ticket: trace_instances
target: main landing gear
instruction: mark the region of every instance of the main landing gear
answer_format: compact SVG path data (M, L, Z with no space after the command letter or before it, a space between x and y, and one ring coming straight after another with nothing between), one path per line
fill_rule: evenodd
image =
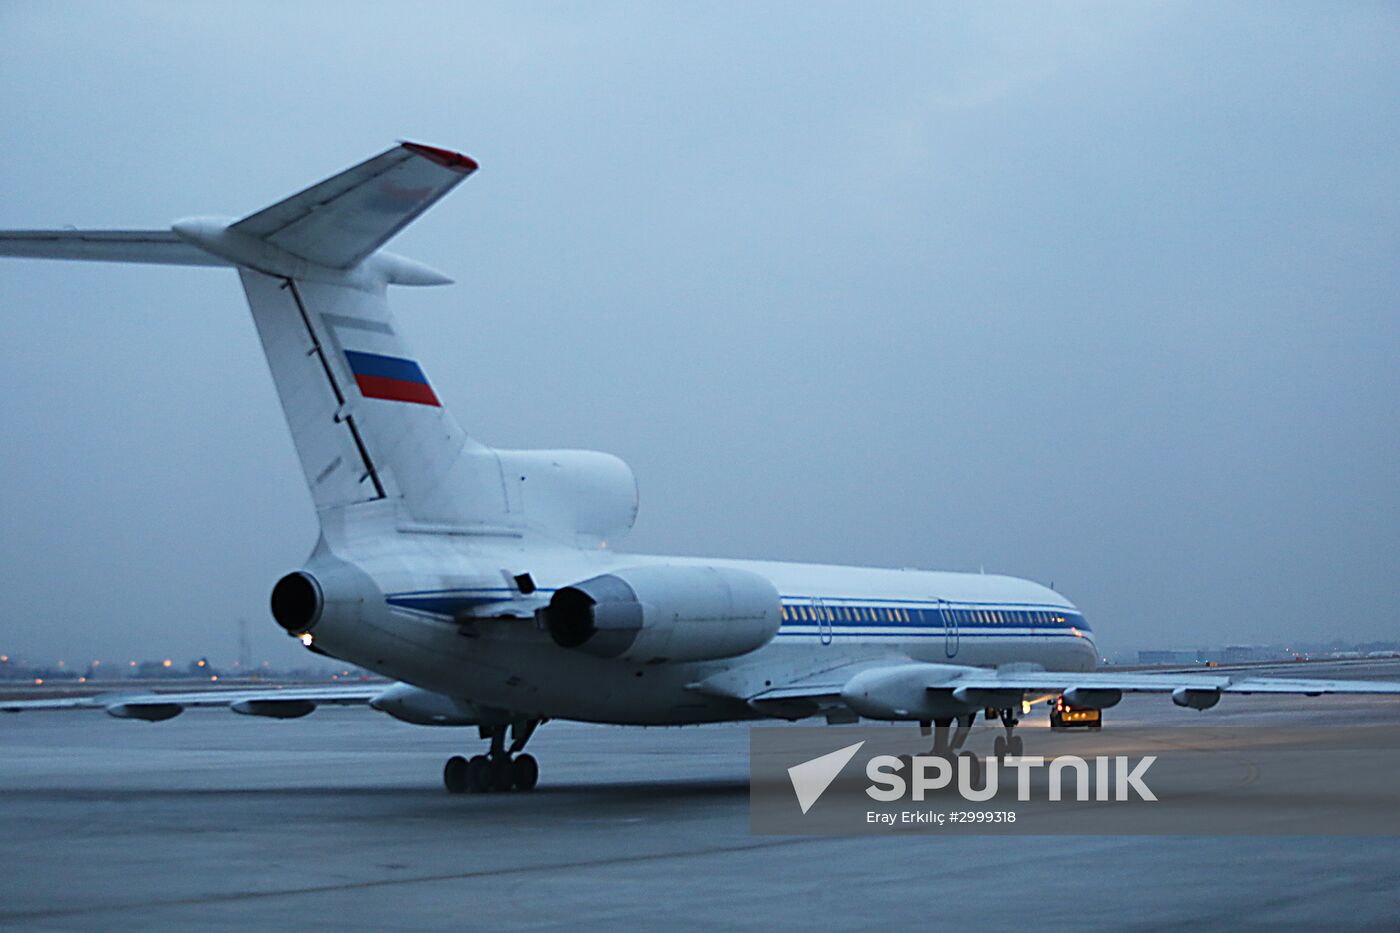
M967 759L973 784L981 782L981 761L974 752L962 750L975 720L975 712L956 717L921 721L921 736L933 736L933 746L927 755L945 759L951 762L958 758ZM907 766L912 762L909 756L903 756ZM954 722L958 723L956 730L949 734Z
M482 737L489 737L491 744L488 753L471 757L453 756L446 763L443 774L444 784L449 793L531 790L536 786L539 775L538 762L532 755L520 753L543 719L514 721L510 726L511 744L506 746L507 725L481 726Z
M921 722L921 735L926 736L933 735L933 746L928 755L952 761L956 758L966 759L972 785L976 786L982 782L982 762L976 754L963 748L976 718L976 712L954 717ZM994 756L999 761L1023 755L1023 742L1021 737L1014 734L1014 730L1019 721L1012 708L997 710L987 710L988 717L998 716L1005 730L1005 734L997 736L994 743ZM952 730L955 721L958 727Z
M994 755L1000 761L1008 757L1021 757L1023 753L1023 742L1021 737L1014 735L1014 729L1019 721L1015 715L1015 710L1009 708L996 711L1005 730L1005 735L996 737L994 744ZM989 718L993 711L988 709Z

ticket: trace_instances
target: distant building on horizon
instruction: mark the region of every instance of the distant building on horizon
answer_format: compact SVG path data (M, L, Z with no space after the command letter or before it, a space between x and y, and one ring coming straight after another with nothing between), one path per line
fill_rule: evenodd
M1206 663L1208 653L1199 649L1152 649L1138 651L1138 663L1146 665L1155 664L1197 664Z

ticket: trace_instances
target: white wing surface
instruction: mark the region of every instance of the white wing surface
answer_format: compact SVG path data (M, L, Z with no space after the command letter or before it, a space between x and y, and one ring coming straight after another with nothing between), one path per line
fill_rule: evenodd
M112 693L73 697L0 701L0 711L13 713L46 710L101 709L118 718L139 719L155 721L171 718L190 707L227 707L238 713L276 718L296 718L311 713L318 705L367 705L391 687L383 683L305 687L280 687L195 691Z
M1063 694L1068 702L1111 707L1123 693L1169 693L1176 704L1206 710L1226 694L1318 695L1400 695L1400 681L1379 681L1257 676L1245 673L1137 672L1054 672L1030 669L986 669L955 665L888 660L883 663L856 665L754 691L743 697L755 710L796 710L803 701L815 707L828 707L838 699L863 716L890 720L930 718L930 710L1001 708L1018 704L1024 696Z
M13 230L0 232L0 256L14 257L203 266L232 266L231 262L211 254L188 242L169 230Z
M458 153L413 143L403 143L231 225L231 230L265 241L293 255L322 266L346 270L366 258L478 168L476 161Z

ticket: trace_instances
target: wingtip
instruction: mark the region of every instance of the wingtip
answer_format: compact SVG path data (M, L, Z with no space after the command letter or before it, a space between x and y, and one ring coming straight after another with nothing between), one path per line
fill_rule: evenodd
M461 153L441 148L401 140L401 146L405 149L450 169L466 174L476 171L480 166L475 160Z

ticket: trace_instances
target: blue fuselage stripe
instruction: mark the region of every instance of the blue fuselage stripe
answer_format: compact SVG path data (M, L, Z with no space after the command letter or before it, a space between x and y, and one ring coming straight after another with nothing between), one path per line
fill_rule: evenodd
M849 634L867 634L877 637L958 634L966 635L983 634L1003 637L1092 632L1081 613L1061 607L1021 603L938 603L931 601L865 598L783 596L782 634L807 634L798 629L811 629L813 633L841 630ZM411 591L388 594L385 600L390 606L447 618L482 605L501 602L517 592L506 586L441 590ZM827 614L823 620L816 617L819 612ZM554 591L542 588L541 595Z

